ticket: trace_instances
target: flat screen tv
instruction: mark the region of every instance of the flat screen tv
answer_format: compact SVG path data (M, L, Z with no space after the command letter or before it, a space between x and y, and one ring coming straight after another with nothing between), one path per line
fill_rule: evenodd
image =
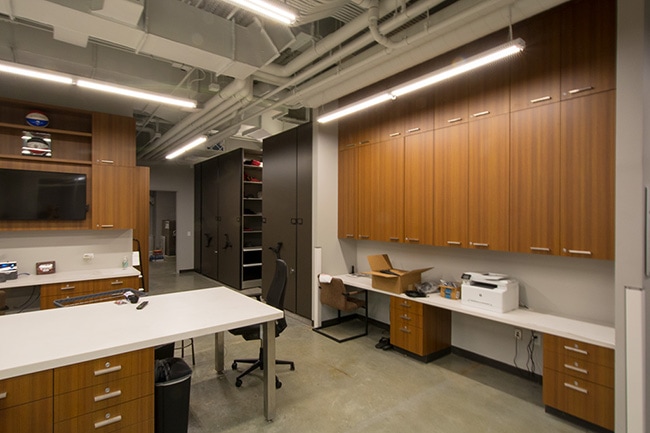
M7 169L0 169L0 220L85 220L87 211L86 196L87 180L86 174Z

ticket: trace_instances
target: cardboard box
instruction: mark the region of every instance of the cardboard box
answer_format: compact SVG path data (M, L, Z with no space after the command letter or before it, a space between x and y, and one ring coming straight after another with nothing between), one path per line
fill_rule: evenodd
M407 271L407 270L394 269L387 254L377 255L367 256L371 271L366 273L372 275L372 287L377 289L399 294L407 290L409 285L413 285L421 282L421 273L432 268L425 268Z
M461 287L452 287L440 285L439 288L440 292L440 296L448 299L459 300L461 297Z

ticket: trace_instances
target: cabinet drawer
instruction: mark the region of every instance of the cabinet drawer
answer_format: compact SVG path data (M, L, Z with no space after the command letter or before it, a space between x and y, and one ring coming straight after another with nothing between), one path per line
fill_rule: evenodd
M94 292L102 292L126 288L131 288L137 290L139 286L139 280L137 276L131 277L124 277L107 279L97 280L95 282L94 288Z
M587 361L595 364L607 367L614 368L614 350L591 344L548 334L544 335L544 351L550 351L552 352L571 355L575 359Z
M554 371L545 367L543 377L543 398L544 404L555 408L572 415L610 430L614 430L614 390L610 388Z
M118 431L123 432L125 428L139 424L144 420L152 419L154 414L154 396L152 395L146 397L87 414L54 424L54 433L83 433L94 432L105 433Z
M91 293L93 290L93 286L92 281L78 281L66 283L48 284L41 285L40 292L42 297L48 297L53 296L58 297L57 299L84 294Z
M8 408L52 396L53 382L53 374L51 369L44 371L2 380L0 380L0 409ZM0 430L1 431L11 431L9 430Z
M549 351L544 351L544 366L557 372L572 376L582 380L587 380L610 388L614 387L614 368L599 365L576 357L569 353L561 353Z
M15 433L47 433L52 432L52 397L5 409L0 409L0 432Z
M409 312L412 315L418 315L422 317L424 304L399 297L391 296L390 301L390 307L391 311Z
M412 311L407 308L392 308L390 311L390 321L391 325L402 326L407 325L416 326L421 328L423 325L423 316Z
M393 345L418 355L422 356L426 355L424 348L424 344L423 331L421 327L406 325L396 326L391 322L390 340Z
M57 422L72 418L88 413L108 408L112 406L141 398L153 394L154 390L154 375L151 371L140 375L133 376L103 384L98 385L59 395L54 398L54 421Z
M81 389L86 387L103 384L105 385L115 380L148 372L153 375L154 361L153 348L149 348L142 350L110 356L90 361L59 368L54 370L54 394L56 395Z

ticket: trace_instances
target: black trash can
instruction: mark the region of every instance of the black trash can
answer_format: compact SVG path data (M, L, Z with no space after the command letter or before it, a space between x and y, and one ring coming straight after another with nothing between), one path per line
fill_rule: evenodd
M190 390L192 370L184 360L180 358L168 358L156 361L155 394L155 433L187 433L189 413Z

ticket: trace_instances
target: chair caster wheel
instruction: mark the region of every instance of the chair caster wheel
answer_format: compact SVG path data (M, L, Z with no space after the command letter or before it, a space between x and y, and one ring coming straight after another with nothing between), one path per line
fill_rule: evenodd
M276 378L275 387L276 389L280 389L282 387L282 383Z
M237 363L235 362L233 362L231 368L233 369L231 370L236 370L237 368Z
M239 379L237 379L235 383L236 387L238 387L238 388L242 386L242 381ZM277 388L277 383L276 386Z

